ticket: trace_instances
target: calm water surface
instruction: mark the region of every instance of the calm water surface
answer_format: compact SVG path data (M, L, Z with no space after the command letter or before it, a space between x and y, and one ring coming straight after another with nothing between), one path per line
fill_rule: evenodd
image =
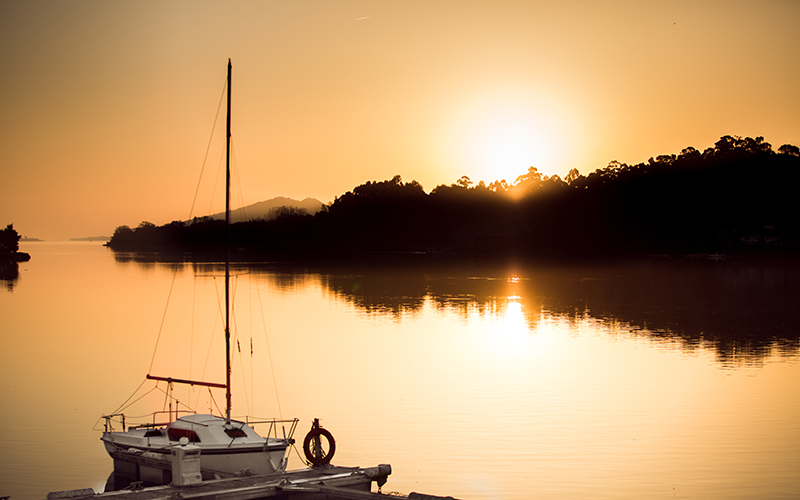
M383 491L422 492L468 499L729 498L798 498L800 491L800 373L797 312L800 301L800 266L794 263L755 264L729 259L723 262L668 261L599 266L478 266L467 264L335 268L235 266L234 414L301 418L300 439L317 416L337 439L336 464L367 466L390 462L394 470ZM33 260L20 265L17 279L0 281L0 315L2 319L0 443L0 494L16 500L44 498L50 491L88 487L101 489L113 465L100 444L99 417L118 408L139 386L147 374L224 380L219 299L223 288L220 265L146 262L115 254L96 243L23 243ZM179 388L175 396L204 412L216 404L204 391ZM128 411L145 413L162 407L163 393L153 392ZM289 468L303 467L294 451Z

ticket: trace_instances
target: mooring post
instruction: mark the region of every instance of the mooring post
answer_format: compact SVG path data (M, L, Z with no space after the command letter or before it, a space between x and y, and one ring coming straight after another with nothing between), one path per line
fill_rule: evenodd
M322 452L321 439L318 433L313 439L313 453L317 460L322 460ZM317 430L319 427L319 419L315 418L312 426L312 430Z

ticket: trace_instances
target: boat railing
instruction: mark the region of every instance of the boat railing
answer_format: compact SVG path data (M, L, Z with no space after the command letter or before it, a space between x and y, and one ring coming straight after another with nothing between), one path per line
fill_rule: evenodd
M171 421L179 419L181 415L186 415L195 414L195 411L187 410L182 410L178 411L174 410L156 411L147 416L153 419L151 422L127 424L125 413L120 413L103 415L105 432L115 432L115 426L121 426L122 432L126 432L126 423L127 425L127 430L131 430L145 428L145 429L167 426ZM167 421L158 421L163 419L164 415L168 416Z
M127 430L157 428L166 426L171 422L180 419L181 415L189 415L196 414L196 411L184 410L177 412L177 410L157 411L147 415L153 421L142 423L129 424L131 418L122 413L108 414L101 417L104 421L104 432L116 432L117 428L121 427L123 433ZM252 427L258 424L268 426L266 433L258 432L262 437L280 439L291 441L299 422L298 418L289 419L261 418L248 417L244 418L246 424ZM162 419L165 415L169 416L166 420Z
M256 424L268 424L268 429L266 433L259 432L260 435L265 438L270 438L283 439L288 441L292 441L293 435L299 422L299 418L287 419L289 420L271 419L263 419L250 417L248 416L245 420L248 425L254 428Z

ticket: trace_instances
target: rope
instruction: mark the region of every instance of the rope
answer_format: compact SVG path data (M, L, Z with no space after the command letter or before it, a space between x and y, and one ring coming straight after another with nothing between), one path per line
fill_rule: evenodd
M241 213L241 223L247 219L245 209L244 198L242 188L242 184L240 180L238 166L234 146L233 137L231 140L231 162L232 172L235 179L234 186L236 189L238 195L239 209L238 209Z
M216 277L213 277L213 279L215 287L215 293L217 300L219 319L223 321L224 323L225 314L220 297L220 293Z
M248 298L249 327L250 357L249 361L250 363L250 398L253 403L253 413L255 410L254 385L254 372L253 343L253 318L252 283L253 283L252 276L252 268L249 275Z
M138 402L154 391L157 390L164 392L163 389L158 388L158 382L156 382L156 385L136 399L132 401L130 400L139 390L147 381L146 378L126 401L115 410L112 414L118 414L122 412L126 409ZM128 416L127 418L132 419L138 419L150 416L152 414L145 414L143 415ZM187 409L191 410L191 407L184 405ZM131 404L127 404L129 400ZM176 399L176 402L180 403Z
M220 415L223 415L223 413L220 409L218 404L217 404L216 400L213 395L212 391L208 387L209 396L211 400L211 401L216 408Z
M278 391L277 381L275 374L274 365L271 354L271 350L267 330L263 304L261 298L260 289L258 288L258 284L256 281L256 289L259 301L265 338L267 346L268 354L276 398L280 419L283 420L282 411Z
M205 375L211 355L213 344L214 336L216 332L216 325L219 318L215 315L215 320L212 326L212 331L206 358L200 378L203 379L205 378ZM198 391L198 394L196 406L199 405L199 401L200 395ZM215 290L216 288L216 279L215 281Z
M174 286L179 268L179 266L176 266L173 275L166 303L162 317L156 341L154 348L148 373L152 372L152 370L157 350L159 344L165 321L169 304Z
M139 390L147 381L146 377L130 396L116 409L111 413L116 414L128 407L126 405L130 399L134 397ZM132 404L141 399L141 397L134 401ZM152 390L147 393L152 391Z
M216 115L212 127L211 136L210 136L203 162L200 175L191 207L189 216L189 220L191 220L198 194L203 174L216 127L216 124L220 114L221 107L225 97L227 86L227 77L226 77Z
M253 414L253 410L250 399L247 389L248 386L244 367L243 358L241 354L241 349L240 344L238 339L236 343L239 356L240 366L240 370L245 391L244 392L247 409L247 413L251 415Z
M171 400L175 402L176 419L179 418L179 413L181 405L189 411L194 412L195 410L190 406L184 403L182 403L171 394L172 390L173 389L169 389L169 392L165 391L156 385L150 392L154 390L158 390L165 394L165 401L164 406L166 408L167 400ZM141 418L145 416L150 416L149 414L137 417L129 417L132 418ZM169 386L173 384L168 384ZM162 408L162 412L164 411Z
M213 210L214 197L216 193L216 188L218 184L219 180L225 170L223 169L225 154L224 149L220 156L218 167L217 176L215 177L215 181L214 186L212 190L212 196L209 204L208 213L211 214Z
M193 356L194 336L195 322L196 302L197 280L197 276L195 272L193 279L193 285L192 306L190 326L189 360L189 373L190 379L193 374ZM191 393L194 386L190 386L189 395L191 401Z
M171 392L171 388L172 384L168 382L168 390L166 391L161 390L165 394L164 402L162 406L162 412L164 411L167 405L168 400L170 399L170 395L169 392Z
M298 448L294 442L291 446L294 450L301 462L308 466L312 465L310 461L306 460L303 456L300 455Z
M231 301L232 342L235 344L236 348L233 353L234 356L238 350L239 355L240 369L245 390L244 392L248 415L251 413L251 405L247 391L247 381L245 376L245 372L243 364L243 359L241 355L241 349L238 337L238 321L237 321L235 305L236 301L236 295L238 291L238 276L235 276L235 279Z

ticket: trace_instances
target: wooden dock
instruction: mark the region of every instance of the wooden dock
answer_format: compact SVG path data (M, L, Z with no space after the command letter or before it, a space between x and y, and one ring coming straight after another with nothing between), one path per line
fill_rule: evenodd
M452 499L452 497L440 497L415 493L405 496L387 495L371 492L372 482L376 482L380 489L391 473L391 465L383 464L376 467L365 468L329 466L317 467L274 474L207 480L191 486L168 485L148 487L139 487L136 482L127 489L103 493L96 493L90 489L55 492L48 494L47 500L208 500L256 500L260 499L283 500L375 500L379 499L422 500Z

